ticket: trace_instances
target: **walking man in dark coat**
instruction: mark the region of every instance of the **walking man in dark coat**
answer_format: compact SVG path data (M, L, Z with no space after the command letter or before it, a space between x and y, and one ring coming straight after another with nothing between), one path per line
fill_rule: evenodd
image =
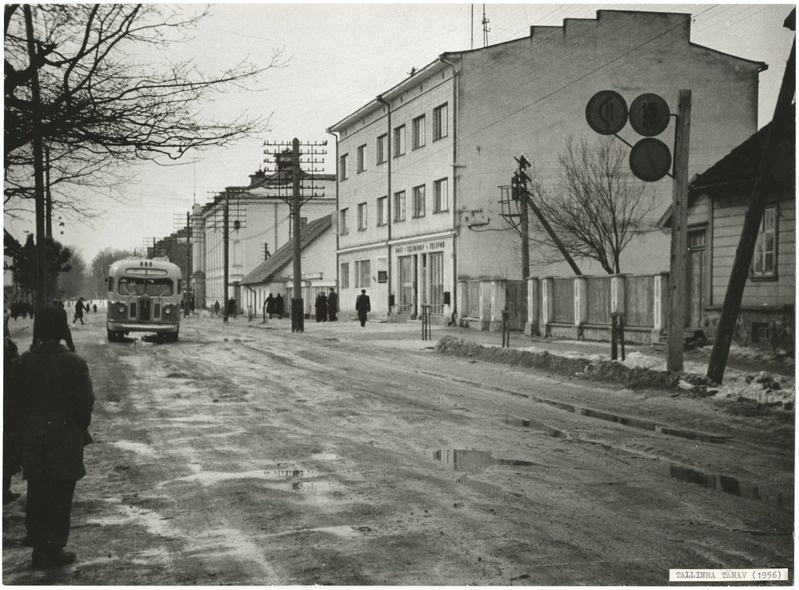
M285 311L284 301L282 296L279 292L275 299L275 313L279 318L284 315Z
M88 310L88 307L85 307L83 301L84 301L81 296L75 304L75 312L73 320L73 324L78 320L80 320L82 325L84 324L83 319L83 314L84 310Z
M275 299L270 292L265 302L266 314L270 320L275 313L276 311L276 303Z
M337 321L338 301L338 297L333 287L331 287L330 292L327 299L328 313L328 321Z
M33 547L33 566L37 568L57 567L75 561L75 553L64 551L69 535L71 507L76 484L86 473L83 461L83 449L91 440L88 430L95 399L88 365L82 357L67 350L59 341L63 334L63 316L59 307L47 305L36 311L34 328L41 341L38 345L25 353L13 364L13 389L22 419L22 458L23 476L27 481L26 518L27 536L26 543Z
M317 322L327 322L327 299L325 295L324 291L320 291L317 296L315 303L315 313Z
M355 307L362 327L364 327L367 320L367 313L371 311L370 299L368 295L366 295L366 290L362 289L360 295L356 299L356 303Z

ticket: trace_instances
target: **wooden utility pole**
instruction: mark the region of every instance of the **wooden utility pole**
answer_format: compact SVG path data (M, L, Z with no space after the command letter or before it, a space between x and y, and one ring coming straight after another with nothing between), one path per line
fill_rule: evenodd
M784 74L771 125L767 132L758 167L751 198L745 217L720 317L716 336L707 371L707 377L716 384L722 382L746 283L770 187L769 165L773 162L774 136L786 123L791 115L791 103L795 90L795 41L794 41Z
M36 307L43 305L47 300L47 279L45 233L45 205L43 165L43 155L41 129L41 101L38 72L38 62L34 37L31 6L26 3L23 7L26 28L27 44L30 66L32 70L31 85L31 93L33 114L32 121L32 127L33 135L32 144L34 164L35 202L36 250Z
M229 195L230 189L225 189L225 193L223 211L223 307L224 311L223 316L223 323L227 323L229 319L229 302L228 293L229 271L229 238L230 234L229 227Z
M46 144L44 147L45 169L45 234L46 238L51 239L53 238L52 227L52 202L50 180L50 153L49 148Z
M191 216L188 211L186 214L186 262L187 276L184 282L184 291L185 295L184 300L184 317L189 317L191 292L190 288L191 272L192 272L191 265Z
M691 90L681 89L679 95L674 148L674 167L669 287L669 314L667 356L667 370L672 371L683 371L683 365L686 295L686 267L687 245L688 174L692 94Z
M304 332L304 307L301 288L302 279L301 274L301 222L300 218L301 200L300 184L301 180L300 153L298 138L294 138L292 142L292 205L291 209L292 215L293 239L293 296L291 304L292 332Z

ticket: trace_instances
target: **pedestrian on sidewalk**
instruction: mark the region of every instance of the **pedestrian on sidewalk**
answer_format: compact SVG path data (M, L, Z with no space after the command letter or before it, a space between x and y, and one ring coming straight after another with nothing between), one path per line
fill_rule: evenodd
M328 316L328 321L337 321L338 301L338 297L333 287L331 287L330 292L327 298Z
M75 305L75 311L73 320L73 324L78 320L80 320L82 325L84 324L83 319L83 314L84 310L88 310L88 307L84 306L84 301L83 297L79 297L79 298Z
M282 318L285 312L285 307L284 300L281 294L279 292L275 299L275 314L279 317L277 318Z
M76 482L86 474L83 458L84 446L92 441L88 431L95 399L88 365L82 357L67 350L59 341L63 333L63 317L59 307L47 304L36 311L34 326L41 343L15 361L12 371L12 390L22 418L22 444L21 449L23 476L27 481L26 516L27 537L24 542L33 548L33 568L49 568L65 565L75 560L75 554L64 550L69 536L71 508Z
M362 289L360 295L356 299L356 303L355 307L362 327L364 327L366 323L367 319L367 313L371 311L370 299L368 295L366 295L366 290Z
M317 295L315 303L315 314L317 322L327 322L327 299L325 295L324 291L320 291Z
M218 316L220 309L220 304L218 300L216 301L215 302L213 308L215 317L216 316Z
M270 292L267 297L265 303L265 313L270 320L275 313L276 311L276 303L275 299Z

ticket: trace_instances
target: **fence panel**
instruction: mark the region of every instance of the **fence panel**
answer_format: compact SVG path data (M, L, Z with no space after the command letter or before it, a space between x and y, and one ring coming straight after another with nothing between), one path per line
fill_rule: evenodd
M574 278L555 278L553 281L553 298L554 306L553 321L557 323L565 323L574 324Z
M586 278L587 285L588 311L587 323L592 324L610 324L611 318L611 277L590 277Z
M654 321L653 309L654 301L654 277L651 275L643 276L630 276L626 277L626 313L624 319L625 326L654 327Z
M508 280L506 284L506 303L510 312L509 322L511 330L524 330L527 318L527 282L518 280Z

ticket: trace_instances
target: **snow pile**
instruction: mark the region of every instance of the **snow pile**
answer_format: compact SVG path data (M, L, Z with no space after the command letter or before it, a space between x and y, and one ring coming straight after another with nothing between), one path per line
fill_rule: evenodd
M510 349L465 342L447 335L436 345L435 350L440 353L477 358L491 362L496 362L556 372L570 376L612 382L635 389L642 388L672 389L694 397L710 397L717 399L746 400L769 406L780 406L787 410L793 410L795 403L795 383L791 378L766 372L753 373L727 368L722 386L716 386L705 377L706 364L694 362L685 363L685 371L681 373L667 373L665 360L636 351L629 353L624 361L610 361L607 355L582 353L574 351L564 352L554 355L538 347Z
M787 409L795 407L795 381L785 376L773 375L765 371L754 374L750 374L738 371L728 371L725 375L724 382L716 394L716 398L737 399L743 398L767 405L781 405Z

